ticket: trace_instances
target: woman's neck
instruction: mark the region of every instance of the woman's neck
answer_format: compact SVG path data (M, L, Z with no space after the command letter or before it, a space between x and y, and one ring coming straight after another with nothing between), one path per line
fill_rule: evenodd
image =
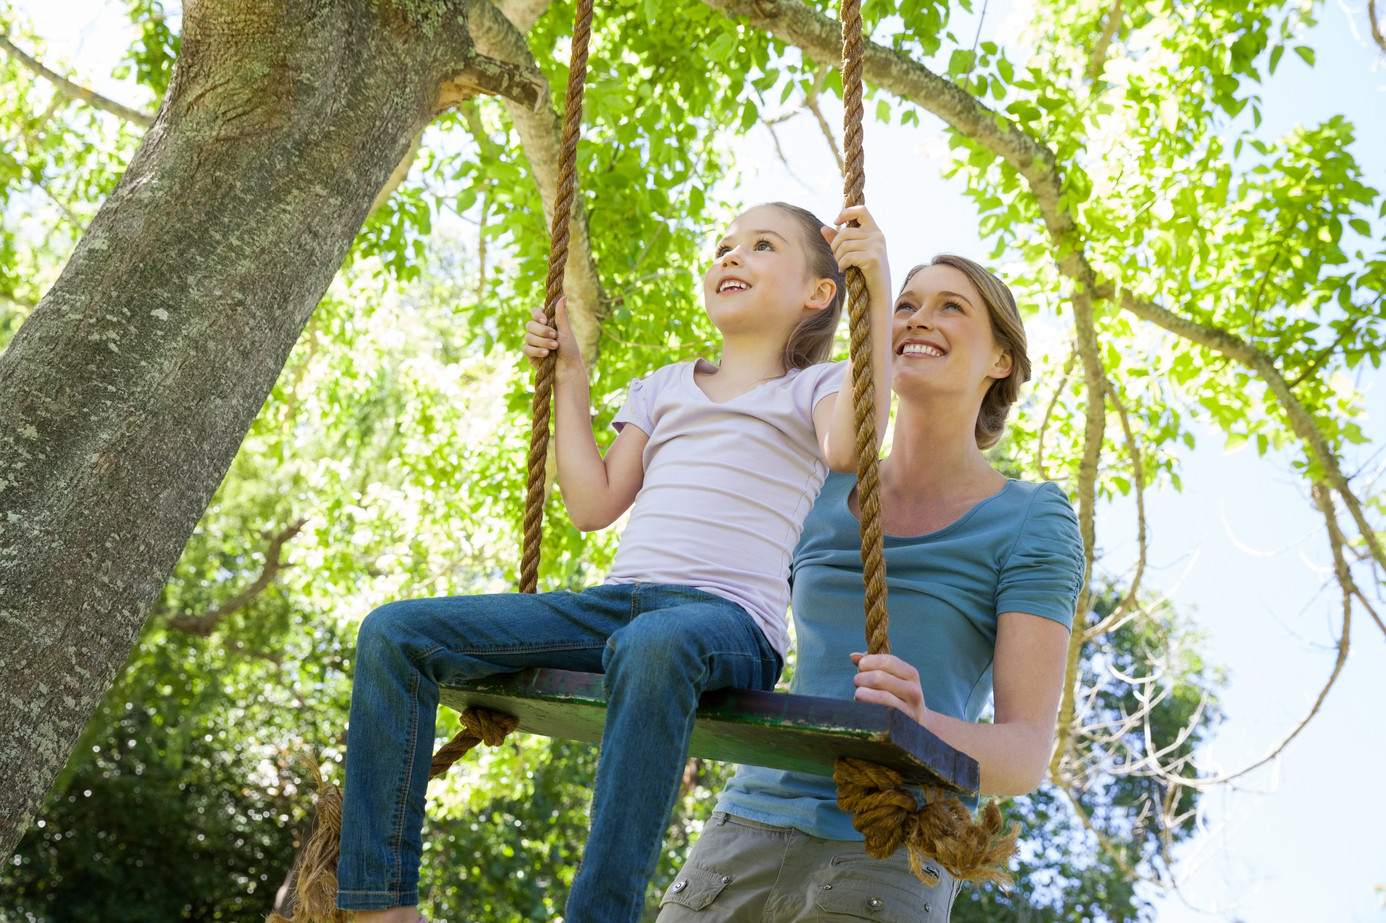
M975 413L949 413L947 408L919 408L902 403L898 409L890 453L881 466L883 484L898 498L934 498L996 492L1006 479L993 469L977 445L975 437Z

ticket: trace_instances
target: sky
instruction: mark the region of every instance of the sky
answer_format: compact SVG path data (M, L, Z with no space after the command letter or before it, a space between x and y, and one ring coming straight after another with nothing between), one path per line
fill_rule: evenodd
M1250 449L1226 453L1218 436L1201 434L1198 449L1182 462L1183 491L1162 490L1147 499L1150 548L1146 584L1168 593L1176 607L1193 613L1209 635L1202 652L1231 673L1221 701L1227 719L1201 758L1205 772L1231 771L1259 759L1306 714L1333 665L1340 604L1325 588L1329 561L1320 521L1285 459L1261 459ZM1234 784L1205 794L1201 832L1181 855L1179 892L1153 893L1159 923L1276 923L1285 919L1386 923L1386 836L1378 827L1386 812L1386 786L1380 782L1386 746L1375 711L1386 678L1386 637L1364 617L1354 625L1352 657L1319 715L1281 758ZM1365 38L1366 16L1359 5L1326 4L1310 43L1319 51L1313 70L1289 54L1263 92L1266 137L1343 112L1358 126L1355 153L1370 186L1386 190L1386 58ZM940 123L922 112L918 128L866 124L866 202L885 231L897 271L944 250L989 261L976 233L977 218L958 183L940 179ZM841 185L834 161L810 115L778 125L780 148L794 153L788 166L780 160L767 130L760 127L736 146L741 198L750 201L789 199L831 219L840 205ZM46 0L24 5L55 60L89 62L124 46L127 25L121 11L94 0ZM1121 575L1135 558L1135 526L1129 502L1102 508L1098 524L1105 570ZM1363 425L1374 447L1351 459L1350 470L1380 472L1386 437L1386 377L1373 372L1358 381L1369 412ZM1017 15L995 0L982 23L983 39L1006 40ZM98 89L129 103L102 69L79 62L78 69Z
M1199 760L1206 775L1233 772L1262 758L1306 716L1334 667L1341 597L1326 588L1332 566L1320 518L1285 458L1260 459L1252 448L1225 453L1222 438L1205 432L1180 469L1184 491L1165 489L1146 497L1150 551L1144 585L1168 594L1176 608L1193 614L1209 636L1200 651L1231 674L1221 700L1226 719ZM1386 837L1376 825L1386 814L1386 744L1373 705L1382 701L1386 661L1386 636L1359 611L1354 625L1351 658L1320 711L1282 757L1228 786L1214 788L1202 800L1201 832L1180 852L1178 891L1150 891L1159 923L1386 920ZM1265 139L1342 112L1359 127L1354 152L1369 185L1386 190L1386 57L1368 43L1365 9L1327 4L1309 41L1318 51L1312 70L1291 54L1262 89ZM921 113L921 127L904 129L867 122L865 146L866 202L886 234L892 267L898 272L943 250L990 262L989 250L976 238L977 219L958 182L940 179L939 121ZM745 201L784 199L813 208L829 220L841 203L841 185L835 162L810 115L776 126L780 149L795 152L787 169L766 129L761 128L736 149ZM1135 518L1130 502L1101 508L1097 525L1104 571L1122 575L1136 559ZM1357 383L1367 407L1368 450L1354 455L1346 470L1380 473L1386 462L1386 376L1372 372ZM1015 26L1000 3L992 2L981 40L1003 40ZM1367 593L1380 602L1379 585Z

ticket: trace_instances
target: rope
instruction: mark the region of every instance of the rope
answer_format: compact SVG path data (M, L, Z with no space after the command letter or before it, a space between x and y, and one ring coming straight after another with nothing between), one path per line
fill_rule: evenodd
M922 860L928 857L945 866L957 879L1010 884L1006 861L1016 852L1017 824L1004 831L1001 815L994 802L986 803L980 825L961 802L937 789L926 790L923 804L904 786L903 777L893 770L858 759L838 759L834 773L840 808L853 815L853 826L865 836L868 855L883 859L906 845L914 874L924 880ZM882 534L874 385L872 372L870 316L864 276L853 266L846 273L858 469L866 637L869 654L890 653ZM863 26L859 0L842 0L840 13L843 39L842 77L844 108L844 201L850 207L864 202L863 85Z
M570 239L570 216L576 188L576 156L581 124L594 0L580 0L576 9L561 137L558 187L552 219L545 302L546 323L553 325L558 301L561 297ZM550 418L555 351L550 351L537 368L531 414L531 434L527 465L528 476L523 527L523 547L519 588L521 593L536 593L541 544L546 462L550 433ZM475 745L463 714L464 729L434 754L430 778L440 774ZM512 722L500 739L516 726L514 717L501 713L477 711L491 727Z
M562 297L570 234L570 212L575 193L576 155L581 119L594 0L579 0L576 12L561 138L558 186L551 227L551 243L546 284L545 313L548 325L553 326L558 300ZM532 406L531 442L527 461L528 479L523 527L523 548L520 582L520 593L536 592L541 543L546 461L550 434L550 409L556 351L551 351L542 360L537 371Z
M594 5L593 0L579 0L576 10L570 66L561 136L559 184L551 226L551 241L546 288L545 313L550 326L554 321L557 301L561 297L570 236L569 223L575 192L576 156ZM290 918L272 912L266 923L347 923L348 912L336 910L337 879L336 870L340 848L342 795L338 787L325 782L315 762L310 767L318 787L317 821L300 863ZM533 402L520 584L520 592L533 593L537 587L546 459L548 446L554 357L553 352L542 361L537 372ZM498 747L519 722L513 715L468 707L461 716L462 729L431 758L429 779L444 773L458 759L480 743Z
M303 758L315 783L318 795L314 828L303 851L294 883L290 917L284 917L276 911L268 915L266 923L348 923L348 912L336 909L337 882L336 871L338 864L342 810L342 793L337 786L327 783L316 760L309 756Z
M861 545L868 652L874 654L890 653L879 492L878 452L869 309L864 276L856 266L846 271L851 358L853 375L853 403L858 461ZM847 207L864 204L864 174L862 58L862 20L859 0L843 0L841 8L843 43L842 79L844 94L844 199Z

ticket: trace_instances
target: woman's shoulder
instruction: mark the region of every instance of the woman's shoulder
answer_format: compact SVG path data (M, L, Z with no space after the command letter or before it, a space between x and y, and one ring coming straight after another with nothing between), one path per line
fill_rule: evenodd
M1029 481L1010 479L1004 492L1011 496L1012 504L1008 513L1018 518L1018 535L1028 535L1050 541L1055 540L1081 545L1077 517L1071 499L1061 485L1052 481Z
M1067 493L1061 485L1052 481L1033 481L1009 478L1003 491L1017 502L1066 505L1071 509L1072 503Z

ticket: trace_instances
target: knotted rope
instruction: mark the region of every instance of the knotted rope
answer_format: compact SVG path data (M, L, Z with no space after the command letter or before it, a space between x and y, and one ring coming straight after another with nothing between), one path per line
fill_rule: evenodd
M905 786L901 775L891 769L856 759L838 759L834 773L840 808L854 815L854 827L865 837L867 854L879 859L893 854L901 845L908 847L911 867L919 878L925 878L921 860L932 857L958 879L1010 884L1005 863L1016 850L1018 824L1005 831L999 810L991 801L985 806L981 824L975 823L965 805L937 789L926 790L923 806ZM882 534L874 387L872 375L870 318L864 276L853 266L846 273L856 435L861 542L865 596L865 628L869 654L890 653ZM848 207L864 203L863 103L862 66L863 46L860 0L842 0L840 13L843 42L842 76L844 107L844 200Z
M561 298L570 238L570 215L576 187L576 154L581 122L594 0L580 0L576 12L561 137L559 178L551 227L551 240L546 283L545 314L547 324L553 327L557 302ZM520 593L536 592L540 553L547 453L550 435L550 409L556 351L551 350L540 362L536 375L532 407L531 440L527 462L528 474L523 530L523 548L520 582Z
M570 217L576 189L576 155L581 125L594 0L580 0L576 8L564 113L562 121L558 186L552 218L545 301L546 324L555 324L556 306L563 293L563 284L570 239ZM551 400L556 351L549 351L536 370L534 395L532 399L530 447L526 462L528 475L523 526L523 543L519 592L536 593L540 559L546 463L550 434ZM476 743L466 743L471 733L466 727L434 755L432 777L443 772ZM513 716L483 710L467 709L491 729L509 723L509 727L493 745L497 745L517 722Z
M552 220L545 306L547 321L552 326L562 289L570 236L569 221L575 193L576 151L581 119L594 0L579 0L576 8L570 66L561 135L559 183ZM336 873L340 845L342 796L339 788L324 781L316 762L310 767L318 787L317 821L302 858L295 887L291 919L272 912L266 923L347 923L348 913L336 909L337 882ZM549 353L537 370L533 405L520 584L520 592L536 592L542 526L542 512L555 354ZM438 750L431 760L429 778L436 778L479 743L498 747L519 722L513 715L469 707L461 715L462 730Z

